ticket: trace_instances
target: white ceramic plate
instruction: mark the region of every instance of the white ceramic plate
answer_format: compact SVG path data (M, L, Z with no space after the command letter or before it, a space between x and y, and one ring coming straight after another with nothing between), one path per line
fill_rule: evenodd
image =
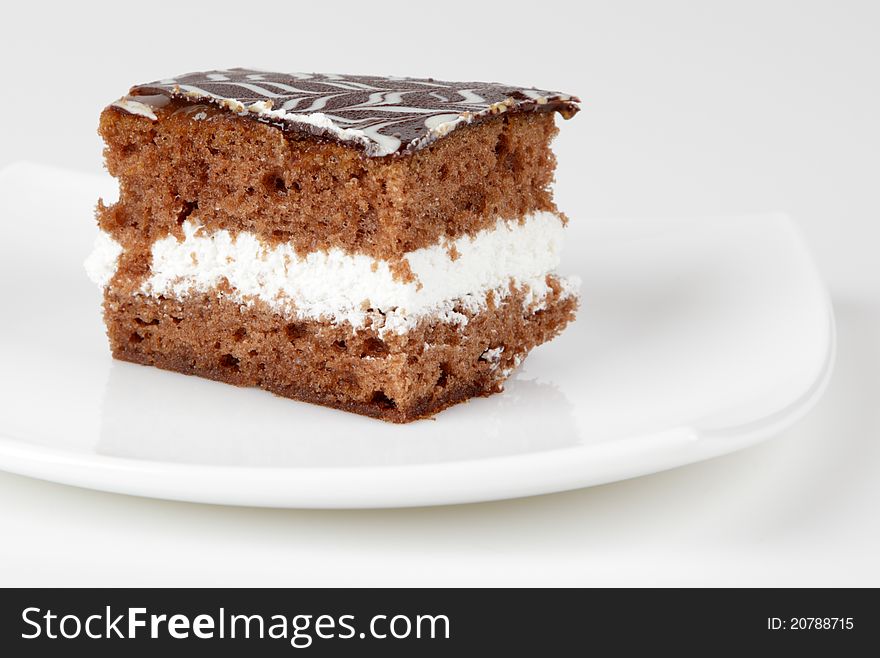
M776 214L721 218L572 221L562 271L581 275L583 282L580 317L561 337L533 352L499 395L457 406L430 420L398 426L244 389L110 360L99 312L100 296L80 266L97 232L91 215L97 196L116 197L113 180L24 164L0 171L0 301L0 469L78 486L145 496L212 503L286 507L384 507L462 503L561 491L656 472L741 449L774 434L804 414L822 393L833 363L834 327L829 300L800 234L788 217Z

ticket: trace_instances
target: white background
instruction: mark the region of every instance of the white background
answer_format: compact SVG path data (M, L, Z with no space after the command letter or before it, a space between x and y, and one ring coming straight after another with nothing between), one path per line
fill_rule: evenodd
M95 131L99 111L131 85L192 70L245 66L270 69L488 79L577 93L584 101L583 113L560 127L557 202L576 221L603 216L702 215L785 209L799 220L832 293L839 330L838 366L826 396L807 418L773 441L742 453L646 478L574 492L506 502L431 509L335 512L237 509L146 500L86 491L0 473L0 585L292 585L369 584L458 585L880 585L880 268L876 254L880 242L880 4L874 2L732 2L470 3L288 2L136 3L117 0L107 3L15 3L6 7L0 29L0 167L21 159L98 172L101 146Z

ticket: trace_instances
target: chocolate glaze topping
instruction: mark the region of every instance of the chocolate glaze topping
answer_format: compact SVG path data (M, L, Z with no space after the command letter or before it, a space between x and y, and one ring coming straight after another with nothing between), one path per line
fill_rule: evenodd
M232 69L192 73L133 87L128 96L113 104L122 110L155 118L151 109L168 103L169 98L186 100L194 104L210 103L232 112L287 129L300 130L361 146L367 156L377 157L412 153L461 125L480 121L503 112L557 112L568 119L579 110L579 98L561 93L492 83L470 82L446 82L430 79L325 74L275 73L244 69Z

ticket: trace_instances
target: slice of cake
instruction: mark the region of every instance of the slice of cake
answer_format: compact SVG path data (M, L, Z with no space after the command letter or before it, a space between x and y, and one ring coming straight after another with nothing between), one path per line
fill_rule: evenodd
M97 212L101 233L86 269L104 291L104 314L113 357L244 386L258 386L279 395L398 422L424 418L467 398L499 392L503 381L532 348L554 337L573 317L578 302L572 283L555 275L565 220L552 201L554 115L574 116L579 99L559 93L478 82L452 83L429 79L273 73L238 69L189 74L138 86L103 111L100 121L107 167L120 183L120 200L109 207L99 200Z

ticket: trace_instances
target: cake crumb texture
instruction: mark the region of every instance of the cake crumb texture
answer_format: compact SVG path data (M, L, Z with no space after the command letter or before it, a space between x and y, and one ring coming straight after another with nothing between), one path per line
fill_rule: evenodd
M146 253L153 241L172 234L182 238L180 227L191 214L208 230L248 231L268 242L289 242L299 255L334 248L393 261L410 251L491 227L500 219L518 219L537 211L557 212L550 191L556 163L549 144L557 131L552 113L504 114L457 130L418 152L402 157L371 158L347 145L242 118L208 105L190 106L176 101L156 110L157 121L110 106L102 113L99 130L106 143L105 156L108 169L120 182L120 200L112 205L98 204L99 226L130 252Z
M485 396L501 391L503 380L532 348L553 338L574 316L578 299L563 294L564 287L553 277L548 278L551 291L538 308L525 306L527 290L515 289L500 302L489 299L485 309L477 312L459 309L469 320L463 325L426 320L407 333L379 338L376 330L312 321L291 321L260 302L243 305L225 298L216 291L190 296L183 300L133 295L106 289L104 303L105 319L114 358L243 386L259 387L278 395L400 423L428 417L449 406L475 396Z

